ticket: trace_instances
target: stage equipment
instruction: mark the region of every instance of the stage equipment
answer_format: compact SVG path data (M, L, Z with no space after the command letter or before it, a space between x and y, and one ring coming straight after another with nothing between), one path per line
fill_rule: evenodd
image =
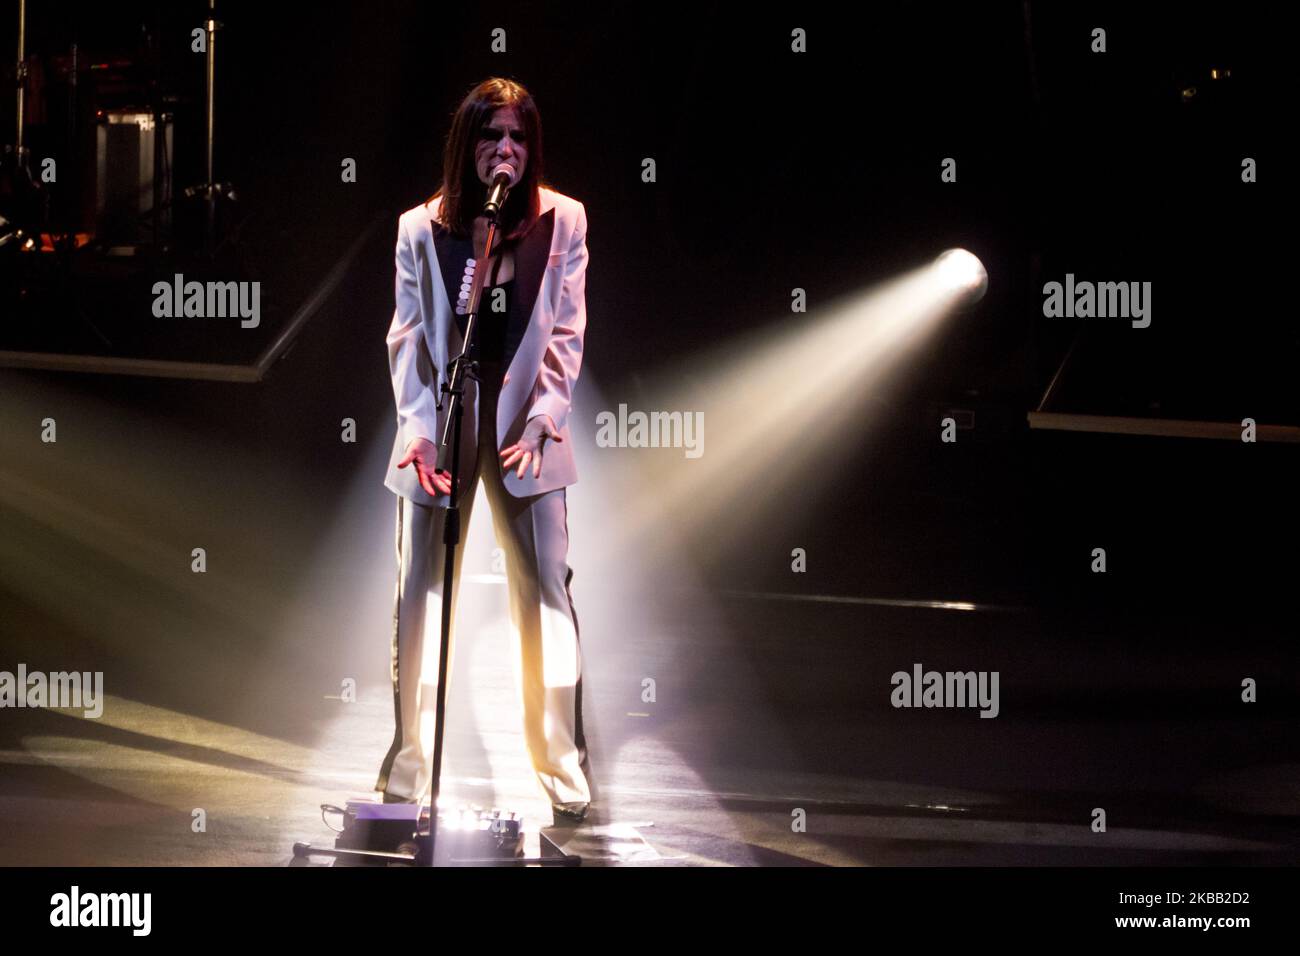
M296 842L294 846L294 858L304 859L311 856L327 856L348 865L421 866L430 865L429 806L403 803L388 804L352 799L342 808L327 803L321 806L323 820L338 833L333 850ZM540 834L541 856L525 858L522 822L515 813L496 809L464 808L438 811L438 864L443 865L541 865L580 866L581 857L564 854L544 832ZM333 827L327 815L341 816L342 827Z

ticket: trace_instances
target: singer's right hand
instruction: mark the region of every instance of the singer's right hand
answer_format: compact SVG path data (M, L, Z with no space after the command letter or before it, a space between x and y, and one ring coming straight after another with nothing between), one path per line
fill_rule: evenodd
M436 469L437 455L437 446L431 441L425 438L417 438L412 440L408 446L405 456L396 467L403 468L414 463L421 487L431 496L449 495L451 490L450 473Z

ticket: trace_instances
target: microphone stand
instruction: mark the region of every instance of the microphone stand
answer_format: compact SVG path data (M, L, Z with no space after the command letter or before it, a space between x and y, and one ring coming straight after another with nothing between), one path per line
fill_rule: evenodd
M208 14L203 27L206 33L206 62L205 66L206 86L205 124L206 130L206 179L203 183L187 187L182 194L188 199L199 197L204 201L204 227L202 241L202 255L209 261L214 261L220 248L217 239L217 208L219 199L238 201L233 182L216 182L214 161L215 139L216 41L217 31L225 25L216 19L215 0L208 0ZM156 127L156 136L166 135L162 127Z
M451 489L446 510L443 539L445 548L441 616L441 630L435 712L435 730L431 787L431 803L427 846L429 865L433 867L438 820L438 804L444 735L448 653L450 644L451 616L456 549L462 534L459 504L459 478L463 407L464 377L476 373L478 367L468 358L476 329L476 321L485 272L484 264L490 257L500 211L486 209L488 225L483 257L476 262L467 305L467 325L461 352L449 365L448 379L441 387L438 411L442 410L442 395L448 396L450 404L439 444L437 468L442 469L449 451Z

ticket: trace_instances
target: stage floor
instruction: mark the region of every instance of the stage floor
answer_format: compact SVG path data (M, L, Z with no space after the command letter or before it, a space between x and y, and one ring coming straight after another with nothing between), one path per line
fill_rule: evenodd
M1044 635L1045 618L1028 611L963 612L682 592L651 635L630 627L617 641L589 639L585 708L598 796L586 822L553 832L590 865L1175 865L1295 863L1300 860L1294 721L1243 716L1232 706L1208 707L1196 687L1215 672L1236 672L1231 647L1171 674L1160 650L1127 645L1120 635ZM200 716L158 703L110 695L98 720L67 710L14 709L4 712L0 781L0 865L288 865L294 841L333 845L318 805L369 796L393 723L388 686L361 685L354 703L324 693L302 709L271 704L258 716L240 695ZM451 804L521 811L535 847L537 827L550 825L548 807L527 766L509 664L509 630L501 621L481 623L453 678L445 792ZM1004 667L998 718L982 720L975 711L894 709L877 683L883 660L953 661L987 656L993 640ZM306 701L308 692L288 673L260 675L259 687L279 686L284 700ZM657 701L642 701L638 671L653 670ZM1045 647L1052 642L1075 649L1068 671ZM1098 673L1124 675L1089 697L1072 685L1095 687ZM1095 806L1107 810L1106 833L1089 828ZM195 833L196 810L202 810L205 830ZM496 588L489 578L466 587Z

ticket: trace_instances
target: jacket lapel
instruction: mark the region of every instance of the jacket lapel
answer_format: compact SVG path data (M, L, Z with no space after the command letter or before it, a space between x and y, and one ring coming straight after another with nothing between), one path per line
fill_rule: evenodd
M520 240L515 255L515 266L516 288L521 296L522 314L528 316L531 322L544 271L548 260L554 229L555 208L550 208L538 218Z
M472 258L472 242L467 238L458 238L437 221L431 220L436 255L447 296L447 304L451 314L460 326L464 318L457 315L455 311L467 259Z

